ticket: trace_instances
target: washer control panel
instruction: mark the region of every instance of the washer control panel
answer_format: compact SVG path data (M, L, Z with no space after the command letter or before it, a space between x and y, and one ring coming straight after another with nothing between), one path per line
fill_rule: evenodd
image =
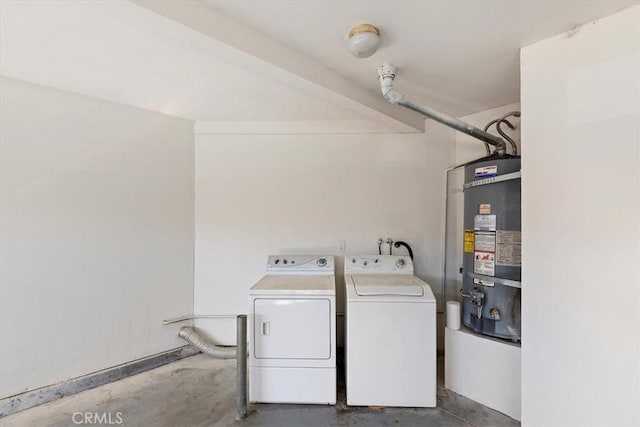
M359 255L357 256L345 256L344 274L414 274L413 262L409 256L377 255Z
M334 269L335 265L333 256L315 255L272 255L268 257L267 270L267 274L334 274Z

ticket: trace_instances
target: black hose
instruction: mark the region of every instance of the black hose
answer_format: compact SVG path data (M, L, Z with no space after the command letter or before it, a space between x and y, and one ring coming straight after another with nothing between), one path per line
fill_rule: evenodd
M405 247L408 252L411 259L412 261L414 257L412 249L411 249L410 245L405 242L401 241L396 241L393 246L396 248L398 248L401 246Z

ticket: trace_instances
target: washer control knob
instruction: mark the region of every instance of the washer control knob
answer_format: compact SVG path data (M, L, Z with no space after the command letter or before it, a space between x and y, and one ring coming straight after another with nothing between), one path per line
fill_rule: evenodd
M327 265L327 259L325 258L321 258L317 260L317 265L321 267L323 267Z
M287 259L283 259L283 264L287 265L286 264L288 263Z
M354 263L356 263L356 259L354 258L352 258L352 263L356 264Z
M399 258L396 263L397 267L402 268L404 268L406 266L406 262L403 258Z
M275 259L274 263L277 265L278 263L279 265L280 260L281 259Z

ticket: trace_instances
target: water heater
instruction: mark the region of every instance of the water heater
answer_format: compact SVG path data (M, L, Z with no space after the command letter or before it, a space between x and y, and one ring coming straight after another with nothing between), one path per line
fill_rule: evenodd
M463 286L461 292L463 299L463 323L476 332L518 342L521 338L521 199L520 156L494 154L465 165L464 204L464 225Z

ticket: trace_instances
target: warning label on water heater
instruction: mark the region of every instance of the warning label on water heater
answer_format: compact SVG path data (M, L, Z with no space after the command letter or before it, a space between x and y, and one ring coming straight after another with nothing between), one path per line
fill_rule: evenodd
M481 231L496 231L496 215L475 215L474 220L474 229Z
M465 230L464 235L464 252L467 253L473 253L474 251L474 245L475 235L473 230Z
M475 232L475 241L474 250L476 251L489 252L496 253L496 232Z
M479 214L484 214L482 215L490 214L491 212L491 204L486 204L480 204L479 207Z
M517 267L521 267L521 232L517 231L498 230L496 234L496 264L502 266Z
M474 256L474 273L484 275L491 276L495 275L495 253L475 251Z

